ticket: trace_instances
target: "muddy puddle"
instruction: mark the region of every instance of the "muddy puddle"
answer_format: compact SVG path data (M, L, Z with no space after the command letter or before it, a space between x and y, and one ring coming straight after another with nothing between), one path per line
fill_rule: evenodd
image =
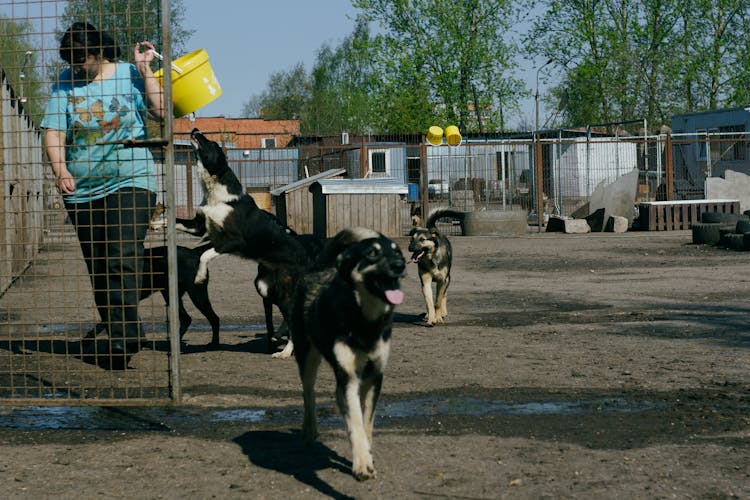
M77 430L122 430L165 431L182 427L197 427L227 423L277 425L296 425L301 421L301 405L292 407L256 408L251 407L231 408L159 407L37 406L0 408L0 428L24 430L47 430L54 429ZM466 397L435 398L425 397L405 401L383 402L378 406L377 426L396 426L401 420L414 420L443 416L456 416L475 417L497 415L558 415L562 416L579 415L647 412L664 408L668 403L620 398L609 398L574 401L537 401L515 402ZM318 411L321 428L340 426L340 418L332 405L319 405Z

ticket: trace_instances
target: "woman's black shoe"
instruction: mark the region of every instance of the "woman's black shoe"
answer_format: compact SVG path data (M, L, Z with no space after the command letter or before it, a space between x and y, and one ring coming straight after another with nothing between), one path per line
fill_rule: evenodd
M100 358L100 367L112 370L123 370L127 369L131 356L139 351L138 342L125 342L121 340L116 340L111 342L110 347L110 352Z

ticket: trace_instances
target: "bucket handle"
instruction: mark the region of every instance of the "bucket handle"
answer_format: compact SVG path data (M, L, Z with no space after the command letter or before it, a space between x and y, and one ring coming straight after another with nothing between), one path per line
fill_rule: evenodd
M158 52L155 50L151 49L149 51L158 59L163 62L163 56ZM177 66L173 61L171 65L173 70L179 74L183 74L183 70Z

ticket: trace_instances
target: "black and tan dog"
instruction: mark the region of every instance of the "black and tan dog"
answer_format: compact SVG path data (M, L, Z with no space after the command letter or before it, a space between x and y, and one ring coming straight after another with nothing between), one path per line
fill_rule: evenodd
M410 243L408 249L412 254L411 261L418 263L418 272L427 311L424 320L425 327L444 322L447 315L447 292L451 277L452 255L452 247L448 238L437 230L436 223L439 219L447 218L464 222L465 213L447 209L440 209L431 212L424 227L414 227L410 233ZM432 286L433 280L436 285L436 292L434 300Z
M304 407L303 438L308 444L318 438L314 388L317 371L322 357L332 366L336 380L336 398L339 410L345 420L352 447L352 474L361 481L375 476L371 450L375 408L381 389L384 370L388 360L394 307L404 300L399 283L405 272L405 260L399 247L392 240L371 231L368 238L366 231L349 238L350 243L335 257L335 265L319 271L305 273L296 288L294 306L290 324L297 363L303 387ZM344 235L343 241L353 235Z

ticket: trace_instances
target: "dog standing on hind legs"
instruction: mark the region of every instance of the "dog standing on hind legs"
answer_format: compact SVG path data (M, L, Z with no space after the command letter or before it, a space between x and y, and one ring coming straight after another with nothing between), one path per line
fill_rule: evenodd
M452 255L452 247L448 238L437 230L436 223L439 219L446 218L457 220L462 223L465 217L465 213L447 209L439 209L430 213L424 227L414 227L410 233L410 243L408 249L412 254L411 261L418 263L418 273L427 310L424 323L427 327L444 322L447 315L447 292L451 277ZM435 299L433 299L432 284L434 280L436 287Z
M336 399L339 410L345 421L352 448L352 473L360 481L376 476L371 451L375 408L381 391L384 370L388 360L394 307L404 301L399 282L405 272L405 261L400 249L393 241L381 235L350 244L336 257L334 266L304 274L296 289L290 324L296 359L303 387L304 417L302 433L306 443L312 443L318 436L314 388L318 368L323 357L332 366L336 380Z

